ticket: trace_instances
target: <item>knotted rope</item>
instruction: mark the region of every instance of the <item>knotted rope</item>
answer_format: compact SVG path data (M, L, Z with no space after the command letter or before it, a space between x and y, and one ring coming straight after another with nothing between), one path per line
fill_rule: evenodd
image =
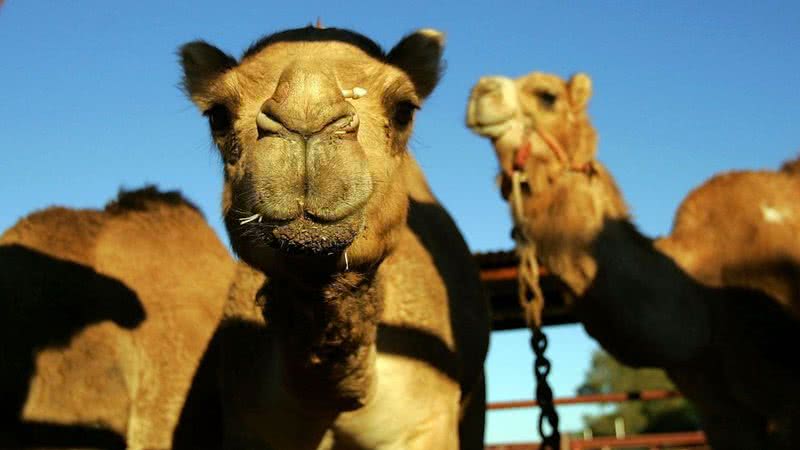
M553 403L553 392L547 380L552 364L544 355L547 348L547 339L541 328L544 305L544 298L539 281L539 270L535 242L527 236L527 221L523 209L522 184L525 180L522 171L515 168L512 175L511 207L515 225L513 234L516 244L516 251L519 260L518 273L518 298L528 326L532 331L531 346L535 355L534 368L534 376L536 380L536 399L540 408L540 414L538 420L538 431L542 440L541 450L560 450L561 437L558 428L559 419ZM545 429L545 422L547 422L549 429Z

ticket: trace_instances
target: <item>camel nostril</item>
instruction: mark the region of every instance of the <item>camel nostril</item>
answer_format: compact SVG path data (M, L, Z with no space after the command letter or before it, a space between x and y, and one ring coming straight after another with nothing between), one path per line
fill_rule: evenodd
M349 112L329 122L324 128L330 130L335 134L347 134L357 131L360 124L360 120L358 114Z
M323 131L328 134L351 134L357 130L359 123L356 109L348 102L341 97L337 98L331 93L316 93L313 99L301 101L302 95L287 96L277 95L284 91L279 86L277 94L263 102L255 118L260 136L267 135L278 135L286 137L293 135L298 135L306 139Z
M274 134L279 132L285 128L277 118L268 112L262 112L257 113L256 121L259 131L270 134Z

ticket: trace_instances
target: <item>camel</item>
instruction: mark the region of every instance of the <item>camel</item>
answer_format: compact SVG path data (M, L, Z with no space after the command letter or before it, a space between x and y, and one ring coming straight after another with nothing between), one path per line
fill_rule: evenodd
M345 29L308 27L279 32L260 39L237 60L203 41L190 42L180 49L186 94L208 119L213 140L218 148L224 165L223 216L234 252L242 259L226 308L220 332L225 449L482 449L485 408L483 366L489 336L489 316L476 265L454 222L434 197L407 146L416 111L439 81L444 38L440 32L426 28L408 35L387 53L369 38Z
M80 210L52 207L27 216L0 236L0 337L3 343L0 350L0 448L91 448L169 449L198 366L219 321L236 264L198 210L176 192L160 193L153 187L122 193L102 210ZM188 429L187 448L200 448ZM192 389L202 393L202 385Z
M475 133L490 138L499 161L501 190L506 199L513 191L514 170L522 171L526 179L518 186L522 233L534 243L540 264L566 284L576 314L586 329L608 351L627 365L662 367L697 408L712 447L719 449L796 448L800 440L800 396L796 388L800 362L779 349L800 337L797 313L800 302L800 221L798 160L787 164L779 171L735 172L716 176L690 194L679 208L671 235L654 241L643 236L632 224L621 193L607 169L596 160L597 138L586 111L592 91L591 78L581 72L566 80L554 75L535 72L514 80L503 77L483 77L473 88L467 110L467 124Z

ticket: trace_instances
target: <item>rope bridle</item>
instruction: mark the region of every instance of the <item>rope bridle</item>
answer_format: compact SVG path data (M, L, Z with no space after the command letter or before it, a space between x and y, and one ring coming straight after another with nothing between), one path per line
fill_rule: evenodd
M538 429L542 442L540 449L547 450L559 450L561 441L558 425L559 419L553 403L553 392L547 380L552 364L544 355L547 348L547 339L542 330L542 315L545 301L541 289L539 281L540 276L535 243L528 235L526 223L527 219L524 214L522 185L526 182L524 171L532 150L532 145L528 133L523 133L523 141L514 156L511 178L511 192L510 201L515 226L512 234L516 244L516 251L519 260L518 275L518 298L524 313L525 320L532 333L531 338L531 346L535 355L534 374L536 381L536 399L540 409L538 421ZM543 130L535 128L531 130L538 135L554 155L565 170L584 173L590 176L595 173L594 163L590 162L579 166L572 163L559 142L550 134ZM545 429L545 421L549 427Z
M591 161L583 164L575 164L570 158L559 142L553 135L538 127L533 127L531 131L539 136L563 167L568 171L584 173L591 176L595 171L594 165ZM524 171L532 151L532 145L529 137L530 133L523 133L523 140L520 146L515 153L512 167L513 171Z

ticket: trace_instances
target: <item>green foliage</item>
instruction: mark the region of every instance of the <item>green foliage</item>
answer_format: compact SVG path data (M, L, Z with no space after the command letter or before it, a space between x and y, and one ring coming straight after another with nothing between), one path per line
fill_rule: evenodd
M614 421L621 416L625 422L626 434L633 434L696 430L700 428L697 415L687 401L682 398L650 401L632 401L616 404L611 412L606 414L584 416L584 424L590 428L595 436L615 435ZM591 367L582 386L578 389L580 394L591 394L638 391L654 389L676 390L676 389L663 370L649 368L637 369L623 365L601 349L593 354Z

